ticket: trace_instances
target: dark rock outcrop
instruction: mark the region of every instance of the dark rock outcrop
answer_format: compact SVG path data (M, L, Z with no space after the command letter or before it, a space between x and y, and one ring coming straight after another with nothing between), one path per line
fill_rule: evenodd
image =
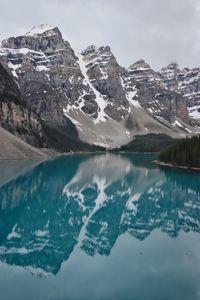
M169 90L177 92L182 95L184 99L189 112L189 117L191 125L200 125L200 114L198 110L200 109L200 68L192 68L194 69L184 68L182 71L176 63L173 63L164 68L161 70L160 74L162 81L166 86Z
M0 126L6 129L15 135L32 145L40 147L43 146L42 137L43 139L42 128L41 123L39 117L35 114L28 108L21 95L18 88L11 75L6 71L4 67L0 63Z
M187 124L189 121L187 107L185 99L182 94L177 91L168 89L161 79L160 74L154 71L144 60L140 60L134 64L129 67L129 77L133 86L135 83L136 93L133 99L137 100L142 107L152 113L156 116L164 119L171 123L175 122L176 118L178 118Z

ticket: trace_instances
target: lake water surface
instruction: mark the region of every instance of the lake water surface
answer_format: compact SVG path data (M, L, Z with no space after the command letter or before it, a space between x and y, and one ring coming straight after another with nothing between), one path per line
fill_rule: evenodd
M100 154L61 157L41 163L33 162L0 162L0 300L7 300L130 300L193 300L200 299L200 173L190 171L178 170L157 167L152 161L156 156L149 154Z

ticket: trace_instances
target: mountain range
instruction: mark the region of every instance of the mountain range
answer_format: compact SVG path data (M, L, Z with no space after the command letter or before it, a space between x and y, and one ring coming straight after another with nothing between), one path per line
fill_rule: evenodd
M6 39L1 42L0 53L0 126L33 146L43 148L53 148L60 151L100 150L101 147L109 149L118 148L133 142L137 136L142 136L163 134L172 138L179 138L192 135L200 131L200 68L189 69L189 68L180 69L175 62L157 72L152 69L149 64L142 60L138 61L127 68L120 66L109 46L97 47L93 45L88 47L80 53L76 53L68 42L64 40L60 31L57 27L53 27L46 25L40 25L23 35Z

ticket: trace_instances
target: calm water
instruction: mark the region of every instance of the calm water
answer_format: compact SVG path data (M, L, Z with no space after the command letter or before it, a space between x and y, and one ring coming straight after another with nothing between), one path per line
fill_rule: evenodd
M150 162L155 158L151 155L140 154L128 155L103 154L62 157L39 164L32 162L0 162L0 300L76 300L127 300L166 300L193 300L200 299L200 174L188 171L175 171L158 167Z

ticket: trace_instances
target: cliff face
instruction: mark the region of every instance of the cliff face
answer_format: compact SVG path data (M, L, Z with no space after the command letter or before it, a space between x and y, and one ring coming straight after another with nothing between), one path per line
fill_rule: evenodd
M189 119L186 101L182 94L180 94L177 90L173 90L169 89L162 80L160 74L154 71L143 59L131 65L128 69L129 76L132 86L135 82L136 92L133 98L138 101L142 107L152 113L156 116L165 120L171 123L175 122L176 118L178 118L184 122L188 124Z
M180 94L184 98L189 114L189 119L191 124L195 126L196 125L200 125L200 68L195 68L191 69L187 68L181 69L179 67L176 63L171 63L165 68L161 70L160 74L162 81L168 89L175 92Z
M105 117L110 118L119 122L123 120L129 115L130 105L127 98L122 84L121 77L126 75L127 73L126 69L121 67L118 63L111 50L109 46L96 47L92 45L82 52L79 56L79 60L81 68L83 73L85 73L89 81L92 86L99 94L102 99L102 104L104 107Z
M21 92L26 100L27 104L45 120L50 121L59 126L66 124L66 118L63 112L64 108L68 109L68 107L73 108L79 107L92 118L96 118L98 107L95 101L95 95L92 89L84 83L84 77L80 70L78 62L73 50L68 42L64 41L58 28L48 28L38 33L33 30L25 35L18 37L9 39L3 42L2 58L11 70L16 80L19 84Z
M0 63L0 126L6 129L15 135L32 145L40 147L43 146L42 137L43 139L42 128L41 123L39 117L30 110L27 106L22 97L16 84L13 79L12 75L8 73L4 67Z

